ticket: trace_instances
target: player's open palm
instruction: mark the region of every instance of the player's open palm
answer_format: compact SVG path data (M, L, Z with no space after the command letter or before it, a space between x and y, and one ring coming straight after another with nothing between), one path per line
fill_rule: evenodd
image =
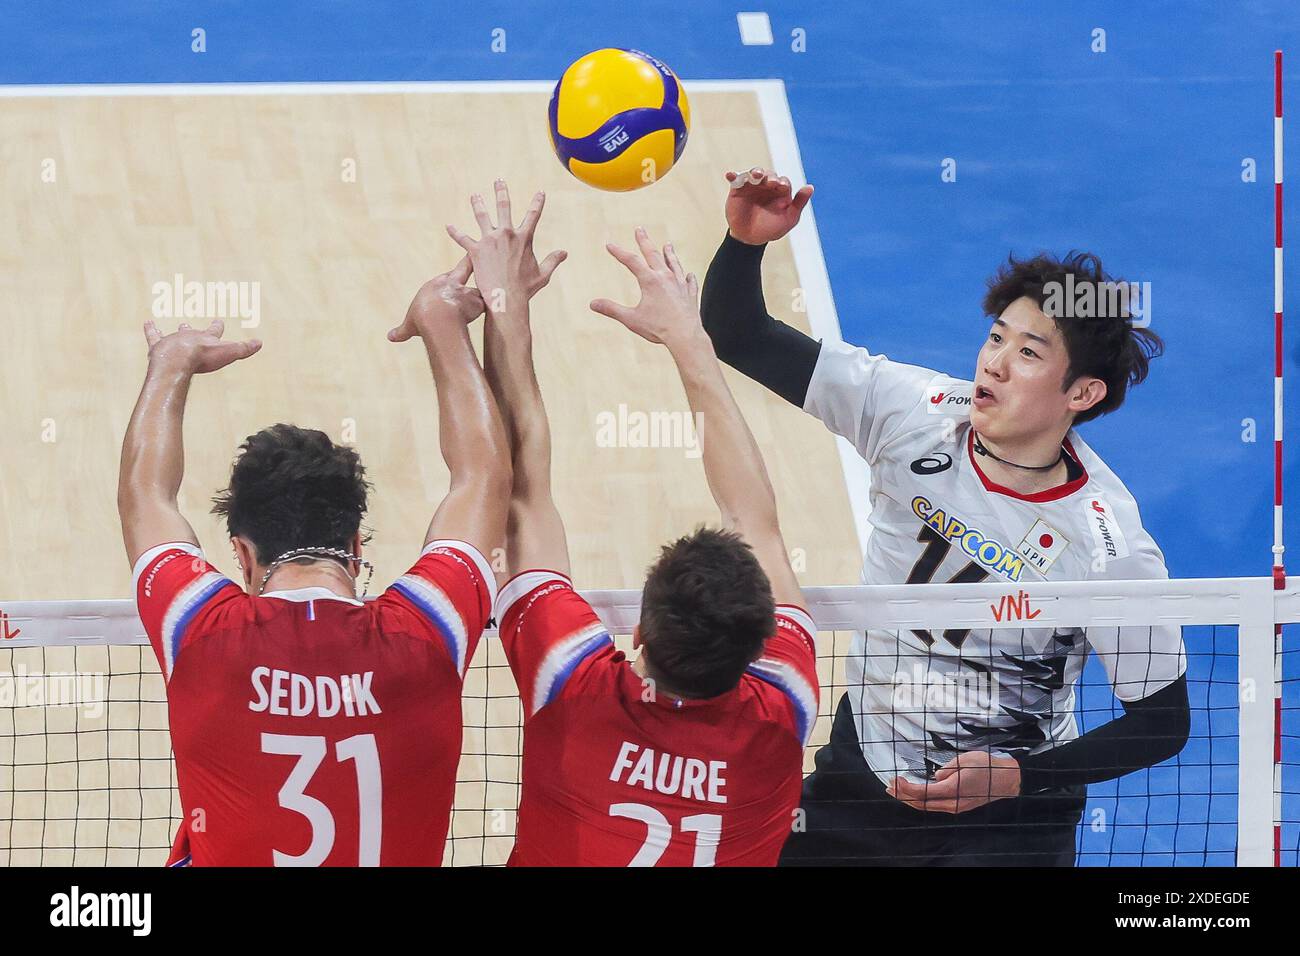
M204 330L195 329L187 323L181 323L176 332L164 335L152 319L144 324L144 331L149 350L150 365L162 363L191 374L199 374L216 371L257 352L261 347L260 340L223 341L224 323L217 318Z
M734 237L742 242L757 245L777 240L794 228L813 193L813 187L807 184L794 193L790 180L783 176L777 176L774 171L756 167L741 173L728 171L725 175L731 185L725 209L729 230Z
M517 305L521 305L547 285L557 266L567 258L567 252L560 250L552 252L539 263L534 250L534 234L545 203L545 194L540 191L536 193L519 227L514 226L508 188L504 180L498 179L495 184L497 223L493 224L482 196L474 193L470 203L482 235L476 241L453 224L447 226L448 233L466 252L473 265L474 275L489 314L496 316ZM510 299L521 295L525 301L517 304Z
M635 235L640 255L610 243L605 246L611 255L628 268L637 280L641 296L636 306L627 306L603 298L590 302L591 310L615 319L632 331L653 343L669 345L701 329L701 320L698 308L698 284L695 276L685 272L670 242L659 251L643 227L637 227Z

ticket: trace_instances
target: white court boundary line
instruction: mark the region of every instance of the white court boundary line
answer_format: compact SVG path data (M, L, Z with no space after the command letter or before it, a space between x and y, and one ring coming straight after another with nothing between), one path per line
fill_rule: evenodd
M789 236L798 276L803 289L811 331L814 337L833 344L842 342L842 334L815 217L813 200L806 206L799 223ZM775 169L790 178L796 191L806 180L792 117L783 80L761 80L754 83ZM871 531L870 516L870 467L846 438L836 435L835 440L859 544L859 564L864 554Z
M462 81L288 82L263 83L257 82L124 84L0 85L0 97L66 97L252 95L295 95L437 93L551 93L555 82L540 80L503 81L481 80ZM688 90L711 92L756 92L761 84L782 83L778 80L681 80Z
M456 94L551 93L555 84L549 81L483 81L468 81L128 84L0 85L0 98L142 97L296 95ZM774 168L791 179L796 188L807 182L783 79L725 80L681 80L688 90L704 92L748 92L755 93ZM834 344L843 339L811 201L789 238L813 336ZM858 541L860 564L870 533L870 468L849 442L840 436L834 436Z

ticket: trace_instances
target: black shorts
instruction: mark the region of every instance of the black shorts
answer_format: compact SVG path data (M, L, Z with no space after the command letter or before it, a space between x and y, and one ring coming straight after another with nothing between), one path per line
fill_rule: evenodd
M804 828L793 832L783 848L780 866L807 866L1072 866L1075 858L1076 831L1086 800L1086 786L1069 787L1019 798L999 800L957 815L918 811L891 797L863 757L847 694L837 706L830 742L816 753L816 770L804 780L801 802Z

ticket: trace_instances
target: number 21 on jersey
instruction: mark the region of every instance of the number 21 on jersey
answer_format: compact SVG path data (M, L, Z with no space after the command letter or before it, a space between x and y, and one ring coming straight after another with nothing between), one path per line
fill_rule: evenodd
M647 831L645 841L627 866L633 867L654 867L669 845L673 834L672 825L660 811L647 805L632 803L619 803L610 806L608 815L640 821L646 825ZM680 831L696 833L692 867L714 867L717 849L721 836L722 816L717 814L697 814L681 818Z

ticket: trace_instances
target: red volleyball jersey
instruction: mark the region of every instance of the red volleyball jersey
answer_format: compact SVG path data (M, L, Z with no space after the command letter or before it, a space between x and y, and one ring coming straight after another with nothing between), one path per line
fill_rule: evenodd
M569 579L554 571L528 571L512 579L502 590L497 611L503 645L520 690L524 714L522 792L512 865L599 866L654 866L775 865L800 797L804 748L816 718L818 691L813 623L805 610L779 605L774 633L735 689L711 699L683 701L654 691L616 647L591 606L575 592Z
M464 541L431 542L415 565L373 602L344 599L320 587L251 596L208 564L192 544L164 544L141 556L135 571L137 605L166 680L171 734L184 817L169 861L173 865L439 865L442 859L462 741L461 684L493 603L494 579L484 556Z

